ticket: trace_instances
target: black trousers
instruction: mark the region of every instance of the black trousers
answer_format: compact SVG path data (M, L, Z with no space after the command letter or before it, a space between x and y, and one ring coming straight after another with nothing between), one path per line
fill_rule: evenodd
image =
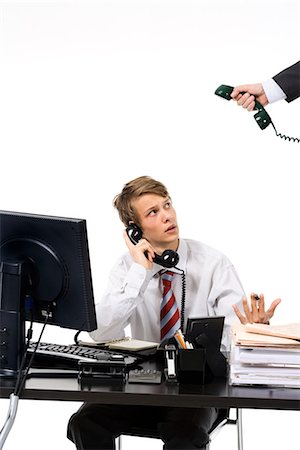
M158 434L164 443L164 450L181 450L204 449L209 439L208 432L218 416L218 410L215 408L183 408L130 405L103 405L86 403L70 418L68 426L67 436L76 446L78 450L115 450L115 438L124 432L129 431L132 427L149 428L156 430Z

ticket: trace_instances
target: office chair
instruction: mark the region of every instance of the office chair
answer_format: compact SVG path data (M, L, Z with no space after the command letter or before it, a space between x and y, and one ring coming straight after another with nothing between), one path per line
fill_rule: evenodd
M213 438L226 424L230 424L237 425L237 446L238 450L243 450L243 445L242 422L242 410L237 408L236 411L236 416L233 420L229 416L229 409L220 409L219 415L217 419L209 432L209 436L210 440L206 447L206 450L209 450L210 446L210 442ZM160 439L160 438L156 430L148 428L131 427L131 429L123 433L123 435L135 436L149 438L153 438ZM122 434L116 440L116 450L122 450Z

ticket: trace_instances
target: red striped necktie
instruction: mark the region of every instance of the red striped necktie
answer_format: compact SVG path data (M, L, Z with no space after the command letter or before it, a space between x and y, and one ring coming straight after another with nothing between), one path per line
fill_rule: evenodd
M174 294L171 287L171 283L174 273L170 271L166 271L161 275L163 286L163 297L161 305L160 314L161 341L167 340L174 336L175 332L180 328L180 316Z

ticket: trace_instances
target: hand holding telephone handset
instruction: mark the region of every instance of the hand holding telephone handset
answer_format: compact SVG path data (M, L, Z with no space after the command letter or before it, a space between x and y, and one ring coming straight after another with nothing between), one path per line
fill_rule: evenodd
M255 108L258 112L254 116L254 118L263 131L267 126L271 124L275 131L276 135L286 140L296 142L300 142L300 139L291 137L278 133L273 123L271 118L268 114L263 106L255 99ZM221 85L216 89L215 94L227 100L231 100L231 94L234 88L230 86L226 85ZM241 92L242 95L246 92Z
M166 250L161 254L163 255L159 255L155 254L155 256L152 261L166 268L170 268L174 267L178 264L179 260L179 256L176 251L170 250ZM142 237L142 231L136 224L132 223L126 229L127 234L129 238L135 246ZM145 252L145 256L147 257L147 252Z

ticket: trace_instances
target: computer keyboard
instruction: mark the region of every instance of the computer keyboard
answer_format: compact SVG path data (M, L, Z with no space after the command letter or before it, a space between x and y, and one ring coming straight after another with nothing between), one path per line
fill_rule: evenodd
M74 344L70 345L65 345L40 342L36 351L33 362L33 367L42 367L55 365L55 367L66 368L78 368L78 361L89 362L93 361L101 363L105 362L108 363L123 362L125 366L129 368L133 366L137 363L138 359L137 357L126 355L105 349L93 348ZM32 354L37 344L33 342L29 345L28 353Z

